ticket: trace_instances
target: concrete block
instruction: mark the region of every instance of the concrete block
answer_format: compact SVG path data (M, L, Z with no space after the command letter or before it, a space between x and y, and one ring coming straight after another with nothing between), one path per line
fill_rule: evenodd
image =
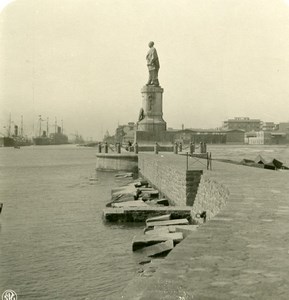
M157 228L153 228L150 230L145 230L145 235L154 235L166 233L169 233L169 229L168 226L160 226Z
M145 255L150 257L167 254L170 251L174 248L174 244L173 240L168 240L164 242L163 242L150 246L137 250L137 252Z
M130 193L119 193L121 194L113 195L112 198L112 202L115 203L125 202L130 201L134 201L135 199L135 195Z
M177 225L188 225L189 223L190 222L186 219L175 219L173 220L157 221L152 221L148 223L147 222L147 226L151 226L149 227L156 226L160 226Z
M176 232L180 232L182 233L184 238L185 238L190 234L195 231L196 231L199 226L197 225L175 225L174 227L176 231Z
M167 215L162 215L154 217L149 218L146 220L146 224L148 224L150 222L159 221L170 220L171 214L165 214Z
M133 251L135 251L144 247L150 246L155 244L169 240L172 240L175 244L180 242L183 238L183 234L180 232L176 232L174 233L166 233L154 235L139 235L134 237L132 243L132 247Z
M117 203L113 203L112 202L111 207L119 208L120 207L133 207L148 206L148 205L141 200L136 200L132 201L129 201Z
M165 206L169 206L169 200L167 199L160 199L156 200L157 204L164 205Z

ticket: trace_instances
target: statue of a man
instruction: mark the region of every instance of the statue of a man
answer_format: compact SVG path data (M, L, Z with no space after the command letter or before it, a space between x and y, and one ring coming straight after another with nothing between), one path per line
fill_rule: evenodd
M146 85L160 86L159 85L158 77L158 73L160 66L159 61L156 49L154 47L154 42L150 41L148 45L150 49L149 50L146 57L148 69L149 71L149 77L148 81Z

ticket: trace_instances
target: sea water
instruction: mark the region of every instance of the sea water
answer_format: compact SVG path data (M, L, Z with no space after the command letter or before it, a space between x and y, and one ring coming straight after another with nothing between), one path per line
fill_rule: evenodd
M123 183L115 178L112 172L95 172L96 150L92 148L79 147L72 145L64 146L30 146L19 149L9 148L0 148L0 202L5 203L0 217L0 297L5 290L12 289L17 293L19 299L108 299L124 287L135 275L139 268L138 262L131 249L131 242L134 235L141 232L141 227L132 225L110 224L104 223L102 219L102 211L110 199L111 189Z
M102 210L110 199L111 189L124 183L114 177L115 173L103 172L95 173L96 149L68 146L32 146L19 149L9 148L0 148L0 202L4 203L3 210L0 216L0 296L6 289L13 289L18 295L18 299L109 299L114 294L118 294L137 273L140 268L138 264L139 258L131 251L131 242L134 235L141 232L143 225L105 224L102 220ZM253 159L260 154L266 159L277 158L289 166L289 146L223 145L207 145L208 151L212 152L212 158L225 158L239 161L244 158ZM91 177L96 179L91 181Z

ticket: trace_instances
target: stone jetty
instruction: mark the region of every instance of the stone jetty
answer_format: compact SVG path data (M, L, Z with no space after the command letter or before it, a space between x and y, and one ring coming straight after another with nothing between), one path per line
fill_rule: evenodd
M258 168L253 168L214 161L212 171L204 171L192 209L193 213L207 211L207 222L191 233L161 261L153 261L145 266L146 268L112 299L141 300L153 300L160 299L169 300L182 299L186 300L199 299L220 299L224 300L241 299L255 299L260 300L269 299L288 300L289 274L288 244L289 228L288 224L289 216L289 171L274 171ZM185 158L178 156L174 159L157 156L157 160L164 159L166 166L175 172L185 164ZM142 165L146 167L146 157L141 157ZM153 155L149 160L149 164L156 164ZM167 178L162 177L161 184ZM164 190L173 194L174 191Z
M191 215L191 207L185 206L173 207L175 206L169 206L168 200L164 198L159 199L160 194L158 190L150 186L148 181L144 180L138 180L119 187L113 188L111 192L111 202L107 204L107 208L103 210L103 217L105 221L112 222L144 222L149 218L163 216L161 219L150 219L147 221L160 221L164 216L167 220L174 219L183 219L181 220L171 220L172 224L187 224L192 220ZM123 176L118 174L115 176L125 178L125 172Z

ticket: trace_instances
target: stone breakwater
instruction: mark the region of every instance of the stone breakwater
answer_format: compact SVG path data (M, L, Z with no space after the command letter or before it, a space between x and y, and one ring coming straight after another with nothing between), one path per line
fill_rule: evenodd
M162 154L156 155L145 153L140 153L138 161L140 174L145 178L162 193L165 197L169 199L171 205L179 206L183 206L187 205L192 207L192 218L195 219L196 215L206 211L208 220L218 213L225 205L229 196L229 192L228 188L217 180L211 177L212 171L206 171L206 161L202 159L190 158L189 157L188 170L186 164L186 157L172 154Z
M150 272L145 272L148 276L138 276L118 295L117 299L151 300L158 299L170 300L211 299L284 299L288 300L289 272L289 228L288 224L289 216L289 171L273 171L223 163L219 162L214 162L212 171L204 171L195 200L196 210L201 210L213 203L217 203L209 214L211 219L189 235L183 242L175 247L165 260L154 261L146 266ZM173 168L184 168L185 160L178 157L172 161L164 157Z

